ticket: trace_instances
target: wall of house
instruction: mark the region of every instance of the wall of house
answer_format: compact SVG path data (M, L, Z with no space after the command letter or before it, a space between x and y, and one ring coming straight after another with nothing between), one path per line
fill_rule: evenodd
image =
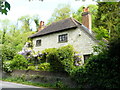
M36 52L41 51L47 48L58 48L62 46L68 45L69 44L73 45L73 46L75 50L76 51L77 51L82 58L83 60L83 55L90 54L93 52L93 48L92 47L96 45L96 42L85 32L79 28L75 28L77 29L66 30L68 31L59 32L43 36L39 37L33 39L33 50ZM68 34L68 42L63 43L59 43L58 40L58 36L62 34ZM37 47L35 46L36 44L36 40L38 40L41 39L41 46Z

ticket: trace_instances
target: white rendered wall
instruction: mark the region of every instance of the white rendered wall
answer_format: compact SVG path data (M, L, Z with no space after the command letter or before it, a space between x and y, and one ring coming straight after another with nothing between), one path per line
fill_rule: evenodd
M87 34L87 33L82 30L81 31L78 27L77 29L73 29L61 32L59 32L43 36L39 37L33 39L33 50L36 52L41 51L48 48L58 48L62 46L70 44L73 45L73 46L76 52L77 50L78 54L79 52L80 54L82 57L82 59L84 54L89 54L93 53L93 49L92 47L98 44ZM62 34L68 34L68 42L63 43L59 43L58 40L58 36ZM35 46L36 44L36 40L38 40L41 39L41 46L37 47Z

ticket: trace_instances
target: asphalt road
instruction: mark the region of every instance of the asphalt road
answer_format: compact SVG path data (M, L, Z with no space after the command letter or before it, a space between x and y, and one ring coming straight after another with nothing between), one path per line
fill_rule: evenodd
M3 85L0 85L1 89L2 88L2 90L54 90L52 89L45 88L43 87L39 87L27 85L19 84L10 82L0 81L0 83ZM2 86L2 87L1 87L1 86Z

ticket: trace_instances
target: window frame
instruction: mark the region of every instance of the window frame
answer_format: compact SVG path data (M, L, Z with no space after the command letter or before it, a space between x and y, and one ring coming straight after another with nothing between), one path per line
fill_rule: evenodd
M38 47L41 46L41 39L37 39L39 40L36 40L36 45L34 46Z
M86 60L90 58L91 54L85 54L83 55L84 61L85 64L86 62Z
M68 42L68 34L60 34L62 35L58 35L58 42L61 43Z

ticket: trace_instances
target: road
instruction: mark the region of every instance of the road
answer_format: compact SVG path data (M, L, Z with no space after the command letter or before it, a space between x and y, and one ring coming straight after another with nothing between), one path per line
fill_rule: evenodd
M27 85L19 84L10 82L0 81L0 83L2 83L2 85L1 84L0 86L2 86L2 87L3 89L1 90L17 90L17 89L20 90L54 90L52 89L45 88L43 87L39 87ZM5 88L7 89L4 89ZM10 88L11 88L12 89L10 89Z

